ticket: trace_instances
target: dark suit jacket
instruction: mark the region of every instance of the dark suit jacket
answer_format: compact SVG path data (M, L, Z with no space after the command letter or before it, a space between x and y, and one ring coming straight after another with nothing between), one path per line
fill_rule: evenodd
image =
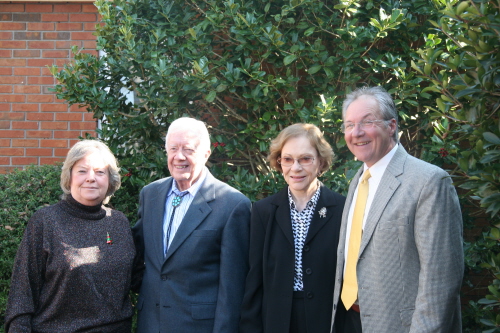
M233 333L237 332L246 275L248 271L248 256L250 201L242 194L228 185L216 179L209 173L192 202L170 246L166 259L163 254L163 226L164 208L167 194L172 184L172 178L165 178L152 183L145 187L140 193L139 219L133 231L138 253L145 264L145 268L138 300L138 333L155 333L159 332L172 333Z
M250 270L247 277L245 293L241 316L240 333L285 333L289 332L293 292L295 256L294 242L287 187L276 194L255 203L252 208L250 246ZM330 332L332 297L334 288L337 246L339 238L339 230L345 198L321 185L321 191L303 249L303 277L306 315L308 332L317 333L326 333ZM325 206L327 210L326 218L320 217L318 211Z

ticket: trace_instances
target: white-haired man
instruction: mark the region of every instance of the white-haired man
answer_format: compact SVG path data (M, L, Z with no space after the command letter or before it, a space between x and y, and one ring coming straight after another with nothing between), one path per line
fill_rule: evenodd
M145 264L138 302L138 333L213 333L232 333L237 332L246 275L248 270L248 255L250 202L248 198L230 186L214 178L205 166L211 152L209 134L203 122L190 118L179 118L170 124L166 138L166 147L170 177L161 179L148 185L141 191L138 215L139 219L133 230L140 263Z

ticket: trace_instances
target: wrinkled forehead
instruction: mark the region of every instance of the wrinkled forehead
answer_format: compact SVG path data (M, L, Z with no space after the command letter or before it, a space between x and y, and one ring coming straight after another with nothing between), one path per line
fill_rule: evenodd
M167 147L172 146L188 146L199 147L201 140L201 136L194 131L190 130L178 130L171 133L167 136L167 140L166 145Z
M346 122L357 122L369 118L378 118L380 115L379 107L377 101L373 96L364 95L359 97L350 104L347 109L345 113L344 120Z

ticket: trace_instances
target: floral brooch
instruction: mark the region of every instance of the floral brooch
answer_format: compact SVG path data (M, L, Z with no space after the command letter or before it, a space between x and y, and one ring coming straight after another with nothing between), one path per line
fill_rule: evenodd
M319 214L321 218L325 218L326 216L327 211L326 207L322 207L319 211Z

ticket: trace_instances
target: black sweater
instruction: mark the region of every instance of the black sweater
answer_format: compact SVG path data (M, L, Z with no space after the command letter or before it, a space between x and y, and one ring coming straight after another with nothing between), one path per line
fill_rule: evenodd
M131 272L135 251L128 219L120 212L100 205L94 206L85 206L70 197L54 205L38 210L29 221L16 256L11 282L10 292L6 312L6 332L125 332L131 332L132 306L128 295L130 286Z

